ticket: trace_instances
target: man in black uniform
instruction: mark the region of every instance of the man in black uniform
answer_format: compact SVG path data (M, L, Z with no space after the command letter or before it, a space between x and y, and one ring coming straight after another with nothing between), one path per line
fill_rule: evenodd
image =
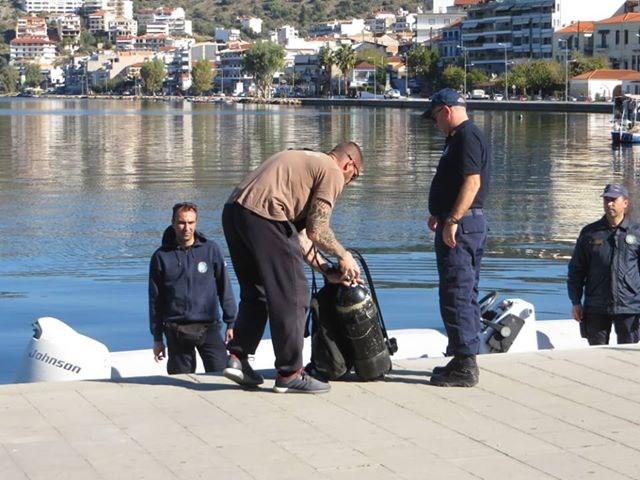
M621 184L607 184L602 195L605 215L599 220L586 226L581 230L569 265L567 283L569 297L572 303L572 317L580 323L582 337L587 338L590 345L599 345L608 344L613 323L619 344L636 343L640 340L639 316L640 312L640 233L640 226L629 219L626 214L629 203L627 189Z
M439 278L439 295L440 311L448 337L447 356L454 356L446 366L434 368L431 385L472 387L478 383L479 377L476 356L479 351L481 323L478 299L478 286L481 262L487 238L487 227L483 209L489 186L490 149L484 135L467 116L465 98L453 89L446 88L435 93L428 108L423 116L432 119L440 130L447 135L445 146L429 191L429 212L428 227L435 232L435 247Z

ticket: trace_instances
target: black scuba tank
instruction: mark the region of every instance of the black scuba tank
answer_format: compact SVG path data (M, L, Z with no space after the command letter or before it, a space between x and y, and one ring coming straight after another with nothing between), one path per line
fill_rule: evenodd
M353 357L354 368L357 376L363 380L370 380L378 378L390 371L392 367L389 350L383 334L380 315L377 306L368 289L363 286L355 284L348 287L340 286L337 293L336 304L336 313L353 348Z

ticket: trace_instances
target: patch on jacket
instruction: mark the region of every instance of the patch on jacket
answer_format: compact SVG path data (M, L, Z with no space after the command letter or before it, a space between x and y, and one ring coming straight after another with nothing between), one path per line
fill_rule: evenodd
M197 266L198 272L205 274L208 270L208 266L206 262L202 261L200 262L199 262Z
M600 239L593 239L590 241L590 245L595 247L600 246L604 244L604 240Z
M636 236L632 234L628 234L625 238L625 242L630 245L634 245L638 243L638 240Z

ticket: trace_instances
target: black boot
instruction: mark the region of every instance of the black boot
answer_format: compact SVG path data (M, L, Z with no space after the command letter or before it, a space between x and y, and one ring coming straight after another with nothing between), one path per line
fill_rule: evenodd
M447 372L453 368L457 365L456 358L454 355L445 366L437 366L432 369L432 375L439 375Z
M475 386L479 380L479 370L476 361L476 355L469 356L456 356L449 363L451 368L447 365L442 373L434 374L429 381L432 385L450 387L450 386L469 387Z

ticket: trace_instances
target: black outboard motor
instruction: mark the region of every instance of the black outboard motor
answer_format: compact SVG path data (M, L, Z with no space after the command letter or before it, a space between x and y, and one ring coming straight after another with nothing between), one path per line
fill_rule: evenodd
M367 288L356 284L349 287L340 286L337 293L336 306L336 312L346 332L347 337L352 345L354 369L358 377L363 380L371 380L381 377L392 369L390 354L396 351L395 339L391 339L391 347L383 329L380 313L372 296Z

